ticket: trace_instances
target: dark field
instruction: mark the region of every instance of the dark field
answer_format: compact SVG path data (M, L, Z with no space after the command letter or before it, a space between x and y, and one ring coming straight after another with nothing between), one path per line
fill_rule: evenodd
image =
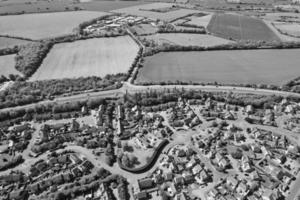
M253 50L231 51L214 51L192 52L178 52L160 53L150 57L146 57L144 65L140 70L137 79L137 83L150 82L158 83L164 81L176 82L177 80L187 82L204 82L202 83L215 82L229 84L249 83L260 84L268 84L281 85L286 82L299 76L300 75L299 58L300 49L293 49L289 50Z
M227 39L240 40L262 41L266 41L270 42L275 41L281 41L268 27L264 22L259 19L238 15L226 14L214 14L207 28L210 32L216 35Z

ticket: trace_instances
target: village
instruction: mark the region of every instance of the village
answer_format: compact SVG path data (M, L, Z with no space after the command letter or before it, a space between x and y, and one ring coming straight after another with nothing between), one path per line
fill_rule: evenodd
M170 102L159 109L149 108L123 101L106 101L89 109L84 107L71 119L66 119L28 122L1 129L1 195L5 199L62 199L70 197L77 199L135 199L139 200L154 199L174 199L178 200L193 199L233 199L266 200L285 199L292 192L296 192L300 184L298 177L300 168L299 156L300 104L286 99L272 106L267 106L263 109L256 109L253 105L239 106L217 101L208 97L200 100L190 100L180 97L174 102Z

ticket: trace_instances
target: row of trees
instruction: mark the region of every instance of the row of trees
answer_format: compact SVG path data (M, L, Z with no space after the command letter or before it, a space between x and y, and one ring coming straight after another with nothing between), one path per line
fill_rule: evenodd
M121 87L121 82L125 80L129 76L126 74L118 74L114 75L108 75L103 78L92 76L94 77L90 77L71 79L49 80L31 82L17 81L10 87L6 90L0 92L0 109L10 107L18 106L37 102L42 100L51 99L56 96L68 93L73 94L79 93L83 91L90 90L96 91L114 89Z
M160 52L184 51L205 51L226 50L240 50L261 49L285 49L300 48L300 42L276 42L254 41L243 41L245 42L233 43L225 44L207 47L201 46L183 46L164 43L163 45L158 46L155 48L150 48L145 52L144 56L151 56Z

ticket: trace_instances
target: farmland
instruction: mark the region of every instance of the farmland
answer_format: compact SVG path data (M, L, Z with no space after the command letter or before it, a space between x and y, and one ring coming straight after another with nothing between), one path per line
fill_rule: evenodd
M149 4L149 2L139 1L91 1L87 2L83 2L79 4L80 8L91 11L109 11L123 8L140 5L147 4Z
M294 23L274 23L274 25L278 30L279 28L280 32L289 36L295 37L299 37L300 39L300 24Z
M35 0L28 0L24 1L16 0L10 0L8 1L0 1L0 14L9 14L28 13L32 13L51 12L55 12L66 11L77 10L78 8L77 4L73 3L77 0L63 0L65 1L57 0L50 0L52 1L42 0L37 1Z
M188 24L193 25L207 27L212 17L212 14L210 14L200 17L194 16L190 17L190 22L189 20Z
M4 56L0 56L0 76L3 75L7 77L8 77L9 74L13 74L17 75L15 74L21 75L21 73L15 69L15 61L14 59L15 55L8 55Z
M102 12L80 11L74 12L54 13L32 14L21 15L5 16L0 17L0 34L20 37L34 39L40 39L54 37L72 33L73 29L77 27L80 23L108 14Z
M93 39L83 40L70 43L63 43L55 45L43 62L41 66L31 78L30 81L51 79L72 78L80 77L97 76L103 77L108 74L126 73L131 66L132 63L137 54L139 48L136 44L130 37L126 36L127 37Z
M298 48L293 50L252 50L230 51L214 51L192 52L178 52L160 53L150 57L146 57L145 60L144 67L140 69L136 82L138 83L149 82L154 82L158 83L163 81L166 82L170 81L174 82L178 81L191 82L204 82L204 83L217 81L219 83L231 84L248 83L253 83L258 84L262 83L267 84L274 84L276 85L285 83L290 80L299 76L300 72L298 57L300 51Z
M30 41L18 39L13 38L1 37L0 38L0 49L11 47L14 47L16 45L21 45L29 43Z
M154 40L157 44L161 45L165 43L173 45L188 46L213 46L230 43L231 41L221 38L216 37L211 35L197 34L189 34L173 33L167 34L161 33L163 34L158 34L142 37L148 40Z
M270 42L275 41L279 41L279 38L272 31L262 20L254 18L239 15L227 14L215 14L212 18L207 28L212 33L216 35L220 36L224 38L231 38L235 40L239 40L266 41Z
M156 33L158 30L158 28L151 26L153 25L147 24L138 24L140 25L136 25L132 27L132 32L137 33L135 34L140 35L153 34Z
M114 10L111 12L120 13L134 15L151 18L158 19L166 21L171 21L184 16L195 13L199 13L200 11L188 9L172 9L173 4L165 3L152 3L154 4L139 5L121 9ZM161 11L162 12L152 11L155 10L161 10ZM162 9L163 10L165 10L163 13ZM168 11L166 10L171 9Z

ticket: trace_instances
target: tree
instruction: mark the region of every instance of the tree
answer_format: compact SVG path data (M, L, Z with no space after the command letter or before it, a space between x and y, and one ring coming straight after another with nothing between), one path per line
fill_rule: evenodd
M63 192L58 192L55 197L55 200L65 200L66 198Z
M124 166L129 167L131 166L131 163L129 158L127 154L124 154L122 157L121 161Z

